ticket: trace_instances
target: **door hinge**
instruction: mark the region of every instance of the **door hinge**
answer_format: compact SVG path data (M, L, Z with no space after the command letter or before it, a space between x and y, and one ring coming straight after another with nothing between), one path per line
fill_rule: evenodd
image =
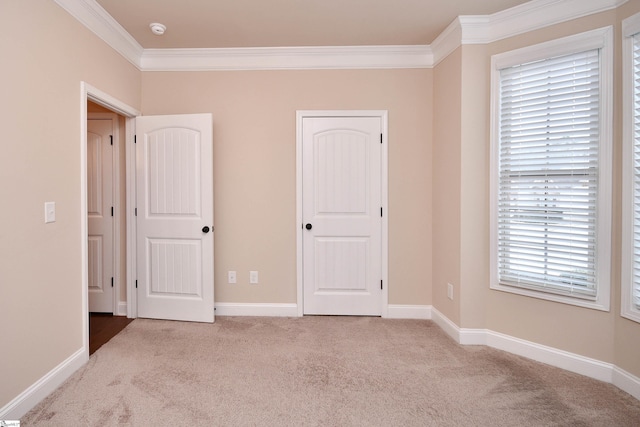
M112 205L111 210L111 215L113 218L114 214L114 208Z
M137 216L137 208L134 208L134 216L138 217Z
M134 144L137 143L137 135L134 135Z
M138 282L139 281L135 280L135 287L137 290L138 286Z
M113 289L114 285L114 279L112 276L111 281L111 286Z
M380 288L382 291L383 287L383 280L381 280L380 283Z
M383 207L380 208L381 217L383 217Z
M110 145L114 146L113 145L113 135L109 135L110 137Z
M380 142L382 145L383 141L383 135L381 132L380 137Z

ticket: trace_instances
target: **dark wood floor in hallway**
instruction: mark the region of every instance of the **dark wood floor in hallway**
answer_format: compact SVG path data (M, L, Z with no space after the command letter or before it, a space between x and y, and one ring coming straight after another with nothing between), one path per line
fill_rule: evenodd
M91 355L103 345L125 328L129 324L135 319L130 319L125 316L113 316L112 314L102 313L89 313L89 354Z

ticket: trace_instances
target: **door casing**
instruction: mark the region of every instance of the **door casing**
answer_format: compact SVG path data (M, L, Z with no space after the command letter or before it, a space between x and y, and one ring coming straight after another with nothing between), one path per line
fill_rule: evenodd
M302 170L303 166L302 151L303 138L302 129L303 118L344 117L371 117L380 118L382 125L382 147L381 186L382 190L381 201L383 210L381 243L382 249L381 264L383 287L381 317L388 317L388 291L389 287L388 272L388 217L389 213L388 204L388 112L384 110L297 110L296 115L296 219L297 241L297 304L298 316L303 316L303 215L303 207L302 203L303 197L302 181L303 177Z
M87 101L89 100L125 117L126 177L126 200L127 206L135 206L135 163L134 148L135 117L142 114L139 111L123 102L83 81L80 85L81 92L80 125L80 188L81 274L82 302L81 319L83 338L83 350L85 362L89 357L88 293L88 248L87 237L88 233L87 200L87 123L88 116ZM128 209L126 214L127 264L127 317L136 318L135 277L136 266L135 257L135 239L136 235L134 209Z

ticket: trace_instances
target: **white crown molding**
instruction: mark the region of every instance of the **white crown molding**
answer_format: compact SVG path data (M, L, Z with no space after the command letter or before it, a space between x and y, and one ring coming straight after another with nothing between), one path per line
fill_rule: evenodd
M493 28L493 18L496 14L492 15L466 15L458 16L457 20L461 28L460 43L463 44L479 44L488 43L491 41L490 34ZM527 6L529 3L525 3Z
M622 21L622 31L623 37L630 37L640 31L640 13L637 13L627 18Z
M431 45L433 58L433 67L462 45L485 44L494 42L514 36L593 14L617 8L629 0L531 0L531 1L491 15L459 16L437 37Z
M460 20L457 18L432 42L431 47L433 54L433 66L435 66L461 46L462 34L462 26Z
M265 70L320 69L364 69L415 68L428 68L434 62L430 47L426 45L414 46L356 46L334 47L287 47L265 48L229 48L207 49L145 49L141 59L141 69L145 71L201 71L224 70Z
M60 6L125 58L138 68L140 69L140 60L144 50L140 44L109 14L94 0L53 0Z
M283 70L306 69L381 69L404 68L432 68L463 44L485 44L566 21L619 7L629 0L534 0L491 15L459 16L445 29L431 45L393 46L305 47L202 49L143 49L129 33L94 0L53 0L142 71L198 71L221 70Z
M470 29L469 34L463 34L462 43L466 44L489 43L524 33L536 30L560 23L617 8L629 0L534 0L518 6L498 12L490 16L488 27L485 38L480 34L475 33Z

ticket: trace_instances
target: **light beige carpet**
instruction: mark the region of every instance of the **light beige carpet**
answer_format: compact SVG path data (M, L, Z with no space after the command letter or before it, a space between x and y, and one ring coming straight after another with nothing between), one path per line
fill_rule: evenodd
M22 426L431 426L640 426L640 401L610 385L486 347L457 345L430 321L351 317L255 318L218 317L213 325L139 319L92 355L90 362L23 418Z

